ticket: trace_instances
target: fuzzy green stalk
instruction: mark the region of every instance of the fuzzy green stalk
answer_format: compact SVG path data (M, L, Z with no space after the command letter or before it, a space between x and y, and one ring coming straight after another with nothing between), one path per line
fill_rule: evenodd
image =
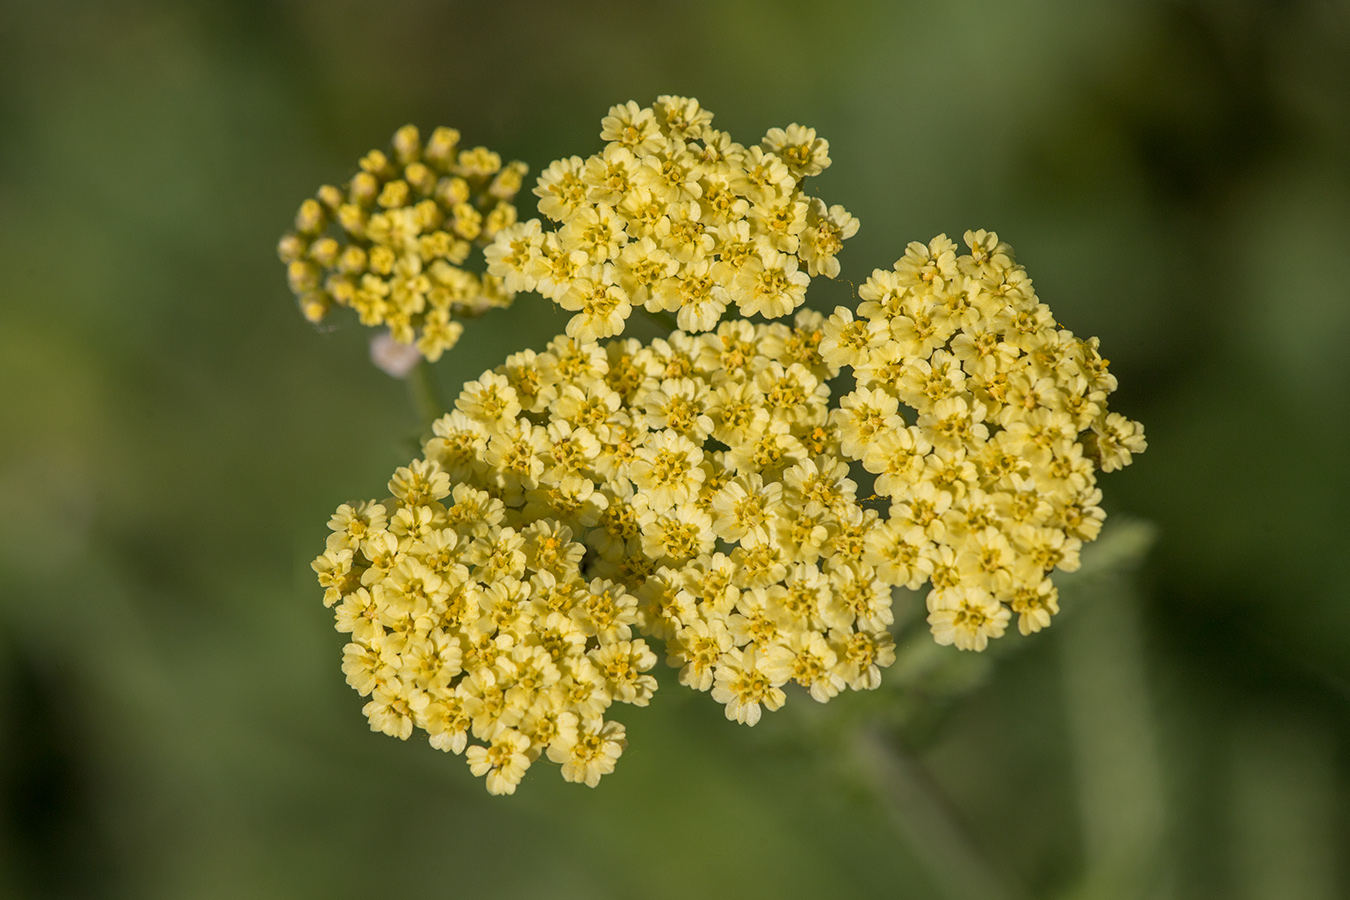
M425 431L429 434L435 421L445 414L446 408L433 374L431 364L422 358L407 376L406 380L412 402L423 424Z

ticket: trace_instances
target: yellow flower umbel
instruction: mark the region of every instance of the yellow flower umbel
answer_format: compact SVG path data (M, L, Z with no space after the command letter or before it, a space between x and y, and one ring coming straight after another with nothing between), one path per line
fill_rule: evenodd
M840 429L843 451L876 476L876 491L892 500L889 521L869 538L867 556L888 582L916 588L929 581L929 621L938 642L981 651L989 639L1001 635L1014 612L1023 635L1042 629L1059 609L1050 572L1077 570L1081 544L1096 539L1104 519L1095 473L1121 468L1146 447L1141 425L1108 411L1106 398L1117 386L1093 339L1084 341L1058 326L1048 307L1039 302L1024 269L1013 262L1011 248L988 231L966 232L964 254L943 234L926 245L913 242L891 271L877 270L861 289L857 316L841 306L825 325L819 352L829 363L853 369L857 389L844 396L830 420ZM910 421L901 417L901 404L913 410Z
M512 290L536 290L574 315L566 334L584 342L620 334L634 307L675 313L679 327L688 333L713 330L730 305L745 316L783 317L802 305L811 275L837 276L841 242L855 233L859 223L840 206L831 206L802 192L803 182L829 165L828 143L800 125L772 129L757 146L746 148L711 126L712 115L692 99L664 95L649 109L632 102L613 107L601 124L605 149L585 160L574 157L553 162L538 180L539 210L559 227L545 232L536 218L505 229L487 250L488 270Z
M845 688L874 689L893 658L891 592L862 554L878 516L859 505L828 416L826 380L838 372L817 354L822 316L803 311L793 326L732 321L701 337L679 332L645 346L632 339L602 345L558 337L542 355L525 350L464 387L452 412L437 422L423 458L395 475L389 500L340 508L327 552L313 564L342 629L353 633L346 669L352 686L373 698L365 709L374 729L405 737L421 726L447 749L462 750L470 733L484 744L469 760L494 791L510 791L528 763L546 751L568 779L593 783L611 768L622 747L622 727L602 717L612 702L645 704L656 684L646 672L656 660L641 635L662 639L685 684L713 693L731 718L750 724L784 702L783 684L795 680L822 702Z
M784 317L802 305L810 276L838 274L837 252L858 224L844 209L804 196L801 183L830 164L825 142L800 125L774 130L748 150L717 130L695 100L661 96L653 108L615 106L603 123L604 152L552 163L534 191L555 230L516 220L510 201L525 170L481 149L455 154L456 133L440 128L423 147L411 127L395 135L395 160L373 152L344 192L328 187L305 205L281 248L306 314L316 320L338 302L434 359L460 335L450 318L534 289L577 314L541 354L525 349L466 385L414 462L394 473L388 499L340 506L325 551L312 565L348 642L343 668L374 730L404 738L421 728L437 748L462 754L492 793L512 793L531 764L546 754L566 780L595 786L626 748L624 726L608 717L617 703L645 706L655 691L656 640L684 686L711 693L729 719L749 725L784 704L790 683L824 703L845 690L874 690L893 659L893 589L928 586L928 621L938 642L977 652L1005 632L1015 613L1023 635L1045 628L1059 609L1052 571L1072 571L1104 520L1096 474L1125 466L1146 447L1141 426L1106 408L1116 383L1096 345L1061 328L994 233L966 232L966 254L944 236L911 245L892 270L874 271L855 310L797 311L792 323L722 319L732 305L744 316ZM675 315L681 330L650 342L613 339L635 306ZM473 242L488 243L482 279L462 268ZM829 383L847 371L854 385L832 405ZM859 496L864 471L873 477L872 496Z
M473 317L492 307L509 306L514 293L493 276L465 267L475 247L484 247L518 218L513 199L528 168L517 161L503 166L499 156L483 147L458 150L459 132L438 127L424 145L415 126L407 125L393 135L392 156L375 149L360 160L360 170L342 189L326 185L296 213L295 231L281 238L278 254L288 267L288 280L307 319L320 322L334 305L353 307L365 326L385 326L396 341L415 346L431 362L457 342L464 328L454 317Z

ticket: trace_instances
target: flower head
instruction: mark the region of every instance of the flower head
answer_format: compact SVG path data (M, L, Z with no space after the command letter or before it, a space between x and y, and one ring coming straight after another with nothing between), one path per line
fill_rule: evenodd
M679 327L690 333L712 331L731 305L743 314L782 318L802 305L810 277L838 275L837 253L858 228L858 221L838 205L830 207L803 192L804 180L829 166L828 143L800 125L771 129L759 146L745 148L711 126L712 116L693 99L665 96L649 109L630 102L612 108L601 124L605 149L585 160L575 157L556 161L540 176L535 192L541 214L558 225L555 231L543 232L537 219L501 231L487 253L490 272L512 290L536 290L576 315L567 326L568 335L589 341L621 333L633 307L676 313Z
M602 123L603 152L556 161L538 179L539 209L556 227L517 221L510 203L524 170L481 148L455 153L458 135L441 128L424 145L409 127L395 135L394 159L372 152L345 190L322 188L281 247L308 315L344 303L433 359L459 335L450 313L471 312L487 293L537 290L577 315L541 353L526 349L466 384L415 460L393 473L386 498L339 506L314 569L339 631L350 634L342 666L373 729L403 739L420 729L438 749L463 755L492 794L511 793L542 755L569 781L595 786L627 747L625 727L609 717L618 704L646 707L656 692L657 641L683 685L711 694L729 719L751 726L798 691L823 704L846 690L874 690L895 658L896 589L927 590L927 619L937 643L980 652L1016 619L1022 635L1046 628L1059 609L1053 571L1073 571L1104 520L1096 474L1123 467L1146 448L1141 425L1107 409L1116 384L1096 344L1061 328L997 234L967 231L965 253L945 236L911 244L890 270L876 270L859 291L860 305L826 316L802 307L811 277L838 274L837 251L858 225L844 209L802 194L803 181L829 165L828 145L809 128L772 129L759 146L737 145L693 99L662 96L652 108L616 105ZM675 314L681 330L649 342L615 338L635 306ZM487 276L461 269L472 243L486 244ZM724 320L732 305L742 314L788 321Z
M492 307L507 306L522 285L520 279L479 273L467 265L476 248L489 247L489 260L505 256L524 264L539 255L542 238L536 225L517 225L517 213L512 201L528 168L521 162L503 164L499 156L485 148L459 149L459 132L438 127L424 143L416 127L408 124L395 133L389 154L375 149L360 160L360 170L341 189L327 184L299 207L294 230L282 238L278 250L303 313L312 322L320 322L335 305L353 307L364 325L386 328L396 342L413 346L432 362L458 342L464 327L455 317L473 317Z
M1107 409L1106 396L1116 387L1093 339L1085 342L1059 326L1036 296L1024 269L1014 263L1012 249L990 231L966 232L963 255L946 236L910 245L891 271L877 270L859 292L863 301L855 312L842 308L824 323L821 354L852 371L857 384L832 415L841 430L843 455L876 476L875 489L892 501L885 527L870 536L865 557L886 581L915 588L931 580L929 621L939 642L977 651L1003 633L1010 614L1016 611L1023 634L1043 629L1058 610L1051 572L1077 569L1080 544L1097 536L1103 517L1095 472L1121 468L1146 447L1141 425ZM897 412L903 405L912 411L915 424L906 427Z

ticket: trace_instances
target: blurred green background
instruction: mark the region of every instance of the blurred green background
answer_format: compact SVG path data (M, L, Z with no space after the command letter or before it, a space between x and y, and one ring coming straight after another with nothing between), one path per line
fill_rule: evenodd
M1347 575L1350 347L1350 7L1334 0L672 2L79 2L6 0L0 13L0 896L166 898L440 896L636 898L1330 898L1350 895L1350 579ZM273 250L299 202L405 123L447 124L537 171L555 157L596 151L600 119L614 102L696 95L742 143L795 121L829 138L834 164L813 189L863 222L840 259L853 283L898 257L906 241L987 226L1011 242L1059 319L1080 335L1098 334L1122 384L1112 408L1145 422L1151 448L1130 469L1103 479L1110 519L1093 575L1064 579L1065 616L1052 630L974 661L923 642L907 649L888 690L816 708L799 698L753 731L728 723L708 697L670 689L624 716L632 742L616 772L592 792L538 765L514 798L490 798L460 759L370 733L338 669L341 645L308 567L337 503L378 494L419 427L402 385L367 364L366 331L342 315L318 331L299 317ZM478 323L436 371L447 388L560 330L562 319L530 296ZM848 285L816 282L814 306L848 302Z

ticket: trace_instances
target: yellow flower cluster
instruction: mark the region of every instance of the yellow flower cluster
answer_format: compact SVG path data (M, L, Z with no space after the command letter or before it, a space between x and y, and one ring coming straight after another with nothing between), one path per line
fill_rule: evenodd
M437 748L463 754L492 794L512 793L531 764L546 755L568 780L595 786L625 750L625 727L608 717L616 703L646 706L657 687L655 641L684 686L711 693L729 719L750 725L784 704L791 683L822 703L844 691L874 689L893 660L893 588L928 586L928 622L938 643L979 652L1017 617L1023 635L1045 628L1059 608L1052 572L1076 570L1082 545L1097 538L1104 519L1096 473L1120 469L1146 448L1142 426L1106 408L1116 383L1096 344L1060 327L1007 246L990 231L966 232L964 253L944 235L911 245L891 270L876 270L860 290L861 305L756 325L742 317L782 318L802 306L810 277L838 275L837 253L859 225L849 213L802 194L803 181L829 165L828 146L809 128L775 129L749 150L711 127L712 116L694 100L663 95L652 108L616 105L602 123L603 152L554 162L538 181L539 209L556 227L517 221L513 199L526 168L480 148L458 152L458 133L439 128L424 144L410 125L395 134L392 157L372 151L344 190L326 186L303 206L280 251L305 314L315 321L342 304L433 360L460 338L462 317L534 289L576 315L542 353L525 349L466 385L415 461L393 474L387 499L341 506L331 520L326 551L312 563L347 643L343 668L374 730L405 739L420 728ZM615 337L635 307L675 315L680 330L649 343ZM485 248L486 275L463 268L475 243ZM829 383L847 374L852 381L833 404Z
M829 419L827 380L838 373L818 352L823 316L803 310L792 326L729 320L712 333L694 336L679 331L645 346L632 338L599 345L561 337L539 356L526 350L463 389L454 412L439 422L425 452L452 478L498 496L521 527L543 515L569 529L587 547L582 576L613 579L639 598L638 625L643 634L661 639L684 684L713 693L730 718L750 724L785 701L782 685L795 680L823 702L845 688L868 689L879 685L880 669L893 661L891 591L865 559L865 537L877 524L876 512L862 509Z
M564 778L594 784L622 751L623 727L601 718L613 701L645 705L656 684L646 673L656 658L633 629L664 640L684 683L713 693L733 719L751 724L784 701L783 684L795 679L822 702L845 688L874 688L893 656L889 589L863 559L863 539L877 517L859 506L828 417L826 379L838 372L817 354L822 316L803 311L793 327L732 321L699 338L679 332L646 346L632 339L601 345L559 337L542 355L526 350L464 387L453 412L437 422L422 459L394 475L391 500L339 508L326 552L313 563L329 603L338 605L338 629L353 633L344 668L352 685L372 699L365 708L373 728L405 738L419 726L443 749L463 750L469 734L488 746L468 749L471 764L494 793L511 791L528 764L542 753L563 764Z
M539 210L559 227L546 233L537 218L505 228L486 252L490 271L512 291L536 290L575 315L567 325L567 335L586 342L619 334L634 307L676 313L678 326L687 332L709 332L732 304L745 316L783 317L802 305L811 275L837 276L842 241L856 233L859 222L842 208L803 194L802 183L829 165L828 143L800 125L771 129L758 146L745 148L711 126L712 114L690 98L663 96L649 109L632 102L613 107L602 122L603 151L583 160L577 156L553 162L538 180Z
M929 618L937 642L977 650L1002 634L1013 612L1024 635L1044 628L1059 609L1050 571L1077 569L1081 545L1096 538L1104 518L1095 473L1120 468L1146 447L1141 425L1107 410L1106 396L1117 388L1094 339L1082 340L1058 326L1009 248L990 231L966 232L963 255L944 234L925 244L913 242L891 271L877 270L861 289L857 315L841 306L826 323L819 351L828 364L852 369L857 384L830 416L840 433L842 452L876 476L875 491L891 499L890 515L869 546L886 561L878 568L885 580L915 589L930 581ZM901 404L913 411L912 421L901 417Z
M389 484L392 499L341 506L331 520L327 550L314 563L329 606L336 605L337 630L351 634L342 665L350 684L370 700L363 709L373 729L405 740L416 726L426 731L437 748L465 754L471 768L493 794L512 793L529 765L543 753L561 765L564 779L593 785L612 769L625 744L623 725L603 717L613 702L646 705L657 684L647 672L657 660L644 641L632 636L637 600L620 586L602 579L581 580L578 567L585 550L567 527L546 516L518 528L503 523L508 516L502 501L485 491L452 481L436 463L421 460L397 471Z
M415 345L432 362L459 340L464 328L453 316L473 317L492 307L509 306L514 294L494 276L464 268L475 246L483 247L518 220L513 200L528 168L518 161L503 165L499 155L482 147L458 150L460 134L452 128L437 128L424 144L415 126L407 125L394 133L391 156L374 149L360 161L360 171L341 189L327 184L302 204L296 216L295 231L282 237L278 250L304 315L313 322L321 321L335 304L354 308L364 326L386 326L396 342Z

